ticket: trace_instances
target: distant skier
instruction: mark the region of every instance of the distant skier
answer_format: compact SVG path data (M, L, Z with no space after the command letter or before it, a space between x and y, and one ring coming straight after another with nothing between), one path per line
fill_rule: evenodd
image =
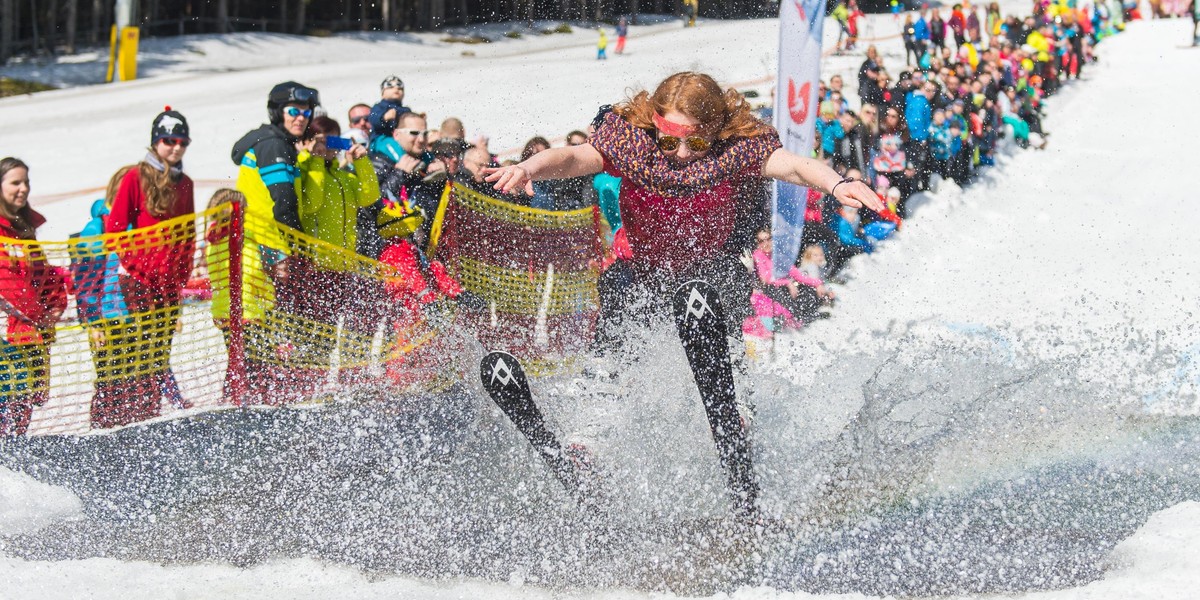
M598 28L599 36L597 44L597 60L606 60L606 49L608 44L607 35L603 28Z
M698 12L698 0L684 0L684 11L686 19L685 23L685 27L694 27L696 24L696 20Z
M623 54L626 38L628 31L628 23L626 17L621 16L616 27L617 42L615 50L616 55Z

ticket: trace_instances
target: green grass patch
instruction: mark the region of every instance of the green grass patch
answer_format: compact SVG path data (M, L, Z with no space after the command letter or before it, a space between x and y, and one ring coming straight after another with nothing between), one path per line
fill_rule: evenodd
M471 35L469 36L449 36L441 39L441 41L448 43L479 44L490 43L488 38L478 35Z
M4 97L27 94L56 89L54 86L40 83L5 77L0 77L0 97Z

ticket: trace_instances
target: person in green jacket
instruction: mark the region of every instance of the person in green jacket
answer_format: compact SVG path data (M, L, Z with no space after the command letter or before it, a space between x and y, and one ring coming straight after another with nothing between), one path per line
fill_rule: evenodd
M382 196L374 169L365 148L357 143L345 152L345 169L338 159L338 152L327 147L326 138L340 136L340 126L331 118L322 116L314 119L310 129L316 134L303 142L297 160L300 174L296 184L300 220L304 233L347 252L318 251L316 258L319 267L339 271L351 270L358 262L356 252L357 237L356 228L358 209L373 205Z
M338 152L329 147L326 140L340 136L340 125L332 118L321 116L314 119L310 128L311 136L301 141L297 162L300 174L296 181L299 214L303 232L321 242L312 246L310 259L314 268L308 284L302 316L311 321L304 328L305 336L296 336L301 362L322 369L330 366L334 344L340 342L339 376L347 384L369 361L369 355L382 297L381 281L375 275L373 263L356 253L358 210L374 205L382 195L375 171L365 147L356 143L344 152L344 161L339 161ZM316 380L321 380L325 373L319 371L311 373ZM343 321L341 338L336 334L339 320Z

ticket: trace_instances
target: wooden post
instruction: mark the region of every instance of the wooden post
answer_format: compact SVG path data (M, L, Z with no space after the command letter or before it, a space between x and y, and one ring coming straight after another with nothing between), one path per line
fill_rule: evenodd
M0 62L5 61L11 56L14 33L14 0L0 0Z
M66 16L67 20L66 25L66 54L75 54L76 50L77 23L78 13L78 0L67 0L67 5Z

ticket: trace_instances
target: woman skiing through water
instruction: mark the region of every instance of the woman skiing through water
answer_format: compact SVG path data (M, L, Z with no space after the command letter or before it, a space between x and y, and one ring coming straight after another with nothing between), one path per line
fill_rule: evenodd
M883 210L877 195L863 182L843 178L823 163L783 150L776 130L754 117L749 106L735 89L724 91L709 75L685 71L668 77L651 93L643 91L617 106L603 108L594 123L596 131L589 143L543 151L518 164L483 170L487 180L505 194L525 189L528 194L533 181L568 178L604 172L621 178L621 217L634 258L616 272L621 292L601 295L601 329L613 326L627 309L635 288L652 297L690 278L706 279L716 286L726 304L727 330L739 331L742 318L748 313L752 279L738 258L744 242L752 244L752 235L763 223L745 222L765 219L766 177L817 188L848 206Z
M753 278L738 258L742 243L751 240L765 213L765 177L816 188L852 207L884 208L875 193L861 181L843 179L823 163L783 150L776 130L755 118L737 90L723 91L710 76L684 71L666 78L652 94L645 91L611 109L603 108L593 124L596 131L588 144L542 151L516 165L484 170L485 179L507 194L521 189L532 196L532 181L578 177L603 171L621 179L620 199L622 222L633 256L620 270L611 267L604 276L616 275L612 293L602 292L598 341L605 342L604 330L612 328L637 300L652 313L658 312L664 292L691 278L707 280L718 290L725 308L726 331L738 332L743 318L748 315ZM725 337L700 333L684 341L737 512L755 521L758 487L753 475L748 440L737 406ZM485 386L527 438L549 458L561 455L561 447L545 428L539 411L528 396L506 392L508 376L502 353L490 353L481 367ZM571 467L561 459L545 459L569 488L577 479L581 467ZM708 364L697 364L702 355Z

